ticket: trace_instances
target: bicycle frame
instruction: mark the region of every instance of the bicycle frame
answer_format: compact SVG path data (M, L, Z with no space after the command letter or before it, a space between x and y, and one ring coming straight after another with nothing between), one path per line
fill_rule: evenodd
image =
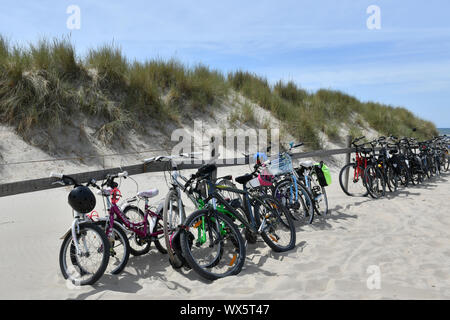
M217 202L218 202L225 207L223 208L233 215L237 220L241 222L243 226L255 232L261 233L263 222L258 230L256 228L256 222L250 201L249 193L245 185L243 190L226 186L221 186L220 189L222 190L240 194L244 196L244 209L249 215L250 219L250 223L234 208L223 198L221 194L216 191L216 185L210 181L208 181L208 197L203 202L208 203L211 199L212 203L212 208L220 212L218 209Z
M81 255L82 254L78 244L78 240L77 233L80 229L79 228L80 223L90 222L90 221L86 219L86 216L74 210L72 210L74 219L72 223L71 229L68 231L66 233L61 239L64 239L68 232L71 232L74 244L76 249L76 253L77 255ZM83 244L85 248L85 251L88 252L87 246L84 237L83 240Z
M355 159L357 167L355 171L354 172L354 178L353 176L354 181L360 180L358 179L363 176L364 171L368 164L368 159L367 157L363 157L359 154L361 153L357 151L356 153L356 157Z
M124 214L117 204L111 203L109 196L106 196L107 205L107 209L109 213L109 224L106 233L108 237L111 234L115 219L116 216L125 225L127 229L133 232L142 238L150 237L159 235L163 233L163 231L152 232L148 229L149 223L149 216L158 218L158 215L154 212L150 210L150 206L148 204L148 199L145 199L145 204L144 221L136 223L130 222L128 218Z

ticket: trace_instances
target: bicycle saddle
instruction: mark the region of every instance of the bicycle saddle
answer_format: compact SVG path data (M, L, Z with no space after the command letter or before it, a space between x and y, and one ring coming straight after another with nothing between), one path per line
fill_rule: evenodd
M217 178L217 180L218 180L222 179L231 181L232 180L232 176L230 175L226 175L228 176L225 176Z
M314 162L310 160L306 161L300 162L300 166L302 166L306 168L312 168L314 166Z
M144 191L142 191L137 194L139 197L146 198L151 198L157 196L159 194L159 190L155 188L156 189L151 189Z
M251 174L245 174L247 175L240 176L236 178L235 179L236 182L240 184L244 185L248 182L254 178L255 177Z

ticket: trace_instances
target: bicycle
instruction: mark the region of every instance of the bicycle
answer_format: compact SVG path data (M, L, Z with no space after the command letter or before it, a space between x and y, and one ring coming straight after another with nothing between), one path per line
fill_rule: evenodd
M73 189L69 195L69 204L71 205L74 219L71 227L61 238L63 241L60 249L59 258L59 263L62 274L64 278L69 280L76 285L91 285L98 281L107 268L110 257L110 242L101 228L93 223L86 215L94 209L96 204L95 197L89 189L89 185L98 188L94 179L92 179L84 186L71 177L61 174L51 173L49 177L58 178L58 181L54 182L65 186L73 185Z
M353 197L365 197L369 195L369 191L367 189L365 184L364 173L368 165L369 155L372 151L372 149L363 147L367 144L365 143L357 146L357 143L366 138L363 136L353 140L351 144L355 149L355 157L352 162L345 165L341 170L339 174L339 181L341 188L346 195ZM352 178L348 181L348 177Z
M325 187L328 186L326 182L319 178L320 173L319 170L322 170L322 166L324 165L323 161L317 165L310 161L305 161L300 163L298 168L294 169L299 177L303 177L302 184L304 184L312 196L312 200L315 213L322 217L326 217L329 212L328 203L328 199Z
M232 220L228 215L220 213L217 209L217 205L221 205L232 214L236 222L254 235L260 235L269 247L276 252L285 252L295 247L295 228L292 219L280 203L271 196L263 193L257 188L252 188L248 183L255 178L256 172L235 178L236 182L243 185L243 190L226 186L219 186L220 190L240 194L244 199L242 204L230 202L223 198L222 193L217 190L217 185L213 182L212 173L218 168L214 165L207 165L200 168L186 183L186 189L196 180L200 181L205 180L207 184L207 198L203 201L208 204L204 209L195 211L187 217L181 228L181 235L180 239L183 255L193 269L203 277L211 280L239 273L244 263L245 257L245 246L242 236ZM230 252L223 254L226 247L225 241L227 241ZM285 237L283 231L290 234ZM224 270L227 266L232 268ZM192 229L197 231L192 234Z
M161 216L162 218L163 203L159 203L157 207L149 205L149 198L155 197L160 192L156 189L151 189L140 193L138 183L127 175L123 179L132 179L136 185L136 195L125 200L119 207L129 221L133 223L138 223L146 220L146 213L149 218L148 224L150 229L154 231L156 223L158 230L163 228ZM130 246L130 253L134 256L140 256L149 252L151 248L151 244L154 243L157 250L163 254L167 254L167 250L161 243L162 234L151 235L147 238L143 238L138 234L127 229ZM139 206L139 203L142 199L144 202L144 206L142 210Z
M291 142L287 151L278 154L277 159L266 161L268 171L275 177L273 185L271 189L271 194L286 208L293 219L302 222L306 221L311 224L314 217L314 203L312 199L313 198L305 185L300 182L302 180L292 166L292 161L290 155L292 153L292 149L302 146L304 143L299 143L295 145Z
M398 182L404 187L408 187L411 180L409 165L409 160L408 162L406 155L402 151L403 147L402 146L402 142L396 136L390 135L390 141L387 145L387 147L391 156L390 160L395 173L398 177Z
M382 136L376 141L380 147L379 154L377 160L378 165L383 175L387 187L391 193L397 192L398 186L399 178L397 172L394 166L395 164L392 158L392 154L388 153L388 149L389 143L386 137Z
M194 154L182 154L177 156L158 156L146 159L143 161L145 165L155 162L167 161L167 166L165 172L169 172L169 179L166 178L166 182L170 188L167 194L166 194L162 210L163 224L163 231L165 242L170 264L176 269L180 268L187 265L181 254L181 249L178 245L179 238L176 232L178 227L184 222L186 216L184 210L185 207L182 200L182 194L184 190L184 184L178 179L180 179L185 183L189 180L181 174L175 159L187 158L194 159ZM187 195L188 197L197 208L200 204L199 197L197 197L192 193Z
M117 223L128 234L127 239L132 240L138 248L133 248L129 246L130 253L137 256L147 253L152 242L154 242L158 250L163 254L167 251L160 245L158 237L162 237L163 232L162 227L160 222L162 218L158 213L151 210L149 204L149 199L155 197L158 193L158 189L151 189L139 192L136 196L128 200L127 203L119 207L118 202L122 196L115 178L128 178L128 173L126 171L116 174L107 174L106 181L102 184L102 188L106 186L107 188L102 189L102 193L106 200L106 205L108 213L108 218L105 225L107 235L111 232L111 228ZM135 202L138 198L144 200L145 204L145 208L144 212L136 206L130 205L130 202ZM130 211L137 212L137 221L130 218Z
M370 157L369 157L367 166L364 172L364 180L366 188L370 196L375 199L378 199L385 196L386 192L386 181L385 176L384 169L382 161L379 161L376 153L375 148L378 143L378 139L368 143L372 146L371 150L372 152Z

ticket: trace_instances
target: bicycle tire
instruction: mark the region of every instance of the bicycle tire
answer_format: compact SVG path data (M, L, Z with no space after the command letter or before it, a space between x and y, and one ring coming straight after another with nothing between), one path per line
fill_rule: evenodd
M78 280L73 276L73 272L69 272L69 267L66 260L66 254L68 249L70 253L72 265L73 264L73 259L77 260L73 257L75 246L72 237L72 233L70 232L66 235L60 248L59 261L61 271L64 278L70 281L75 285L82 286L87 285L91 285L98 281L104 273L108 265L110 248L109 242L105 234L101 228L91 223L80 223L79 228L79 236L86 230L93 230L101 240L101 246L97 250L102 252L102 260L99 267L90 278L83 280ZM74 267L80 269L79 273L88 273L78 262Z
M289 243L285 246L279 246L278 243L277 234L274 235L267 232L270 228L273 233L276 231L271 228L273 224L269 226L264 228L261 232L261 236L266 244L275 252L284 252L292 250L295 246L296 242L296 236L295 225L292 218L285 207L279 203L276 199L268 195L260 196L256 200L261 204L267 209L269 209L272 215L273 215L272 220L274 219L279 220L278 223L290 230L288 231L290 235ZM261 226L261 218L260 211L255 208L255 219L259 226ZM284 220L282 216L284 216Z
M124 254L122 259L116 267L109 271L112 274L117 274L121 273L126 266L128 262L130 254L130 248L127 234L120 226L116 226L116 222L113 226L113 232L116 233L115 240L119 237L121 242L124 247ZM108 264L107 270L104 272L107 272L110 266L114 259L110 259L115 256L114 249L112 246L110 241L110 257ZM105 233L106 227L105 221L97 221L92 224L99 226ZM108 223L109 226L109 222Z
M324 212L322 212L320 211L316 200L314 198L314 207L315 213L319 216L323 217L327 217L329 214L329 206L328 199L325 187L320 187L321 189L321 196L322 196L324 200L323 200L325 204L325 208Z
M349 196L354 197L367 197L369 194L364 184L364 180L363 177L358 177L360 178L356 181L353 179L351 179L351 169L355 170L358 164L354 163L349 163L344 166L341 170L339 174L339 180L340 186L344 193ZM363 192L359 193L353 193L348 190L349 189L344 186L344 172L348 169L349 171L349 186L351 182L352 183L356 184L361 183Z
M141 256L148 253L151 248L151 242L144 239L140 239L138 235L134 231L129 230L129 234L130 252L133 256ZM130 211L134 211L140 217L139 220L141 221L131 221L135 223L137 222L144 221L145 217L144 213L141 209L136 206L130 205L123 210L123 214L130 220L129 213ZM132 246L135 245L135 247Z
M292 200L290 195L288 196L284 193L282 188L291 188L290 185L292 185L293 181L290 177L277 182L273 188L272 194L276 200L288 210L288 213L291 217L294 220L310 224L312 224L314 217L314 207L311 194L301 182L297 181L297 191L298 189L297 199L298 203L294 203L290 204L291 200ZM304 213L302 216L302 212Z
M171 189L166 196L164 203L163 212L163 224L164 238L166 246L167 253L171 264L175 269L181 268L183 265L183 261L177 257L176 252L172 249L171 240L172 233L174 233L178 225L174 226L169 226L169 215L170 201L175 200L178 204L178 195L176 189ZM177 219L181 222L185 220L184 211L182 216ZM178 207L175 207L177 212L179 213Z
M365 182L366 187L370 196L375 199L378 199L385 196L386 194L386 182L383 174L379 168L377 168L373 165L368 165L365 170L364 174ZM381 194L375 193L374 187L375 185L378 189L379 183L375 183L375 179L380 180L380 185L381 183L382 190L378 190L376 190L381 192Z
M195 211L187 217L184 224L187 228L182 230L180 237L181 248L184 258L192 269L203 278L213 281L217 279L237 274L241 271L245 261L246 253L245 243L238 228L229 217L211 209L204 209ZM194 248L201 248L196 244L190 245L190 229L195 227L190 224L199 221L203 218L206 220L206 225L213 226L211 232L220 233L215 226L220 223L224 223L228 231L227 235L232 234L234 241L230 238L231 245L238 252L233 255L232 259L228 262L228 266L232 266L231 270L229 270L223 273L215 273L208 270L218 265L218 263L224 261L223 252L223 247L227 245L223 243L223 241L214 240L213 243L220 245L218 253L213 259L212 263L208 263L204 268L193 256L191 249ZM223 262L226 264L227 264L227 260ZM212 248L210 243L209 248Z

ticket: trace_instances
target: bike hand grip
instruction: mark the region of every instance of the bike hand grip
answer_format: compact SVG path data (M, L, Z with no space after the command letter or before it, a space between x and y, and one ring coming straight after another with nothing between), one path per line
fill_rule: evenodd
M155 157L151 157L151 158L144 159L143 162L146 163L152 162L155 161Z
M125 172L118 173L118 177L121 178L122 177L126 177L124 178L128 177L128 172L127 171L123 171Z
M190 153L181 153L180 155L181 157L192 158L197 158L194 156L198 155L202 155L204 153L200 152L192 152Z
M63 175L64 176L62 173L58 173L52 172L50 173L50 177L56 178L63 179Z

